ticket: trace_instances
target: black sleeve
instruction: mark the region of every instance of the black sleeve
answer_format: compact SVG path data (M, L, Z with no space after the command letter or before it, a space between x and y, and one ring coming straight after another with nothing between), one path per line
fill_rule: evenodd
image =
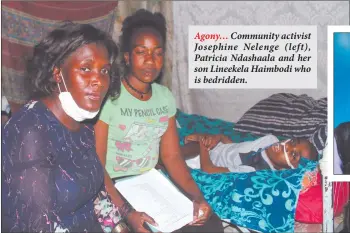
M49 138L43 127L38 126L37 128L31 127L21 130L14 125L10 126L14 129L8 130L9 135L3 139L2 167L7 194L13 202L10 209L11 215L16 217L12 224L12 230L22 232L54 232L54 222L58 220L55 213L56 205L54 187L55 183L53 179L52 169L54 168L53 156L51 150Z

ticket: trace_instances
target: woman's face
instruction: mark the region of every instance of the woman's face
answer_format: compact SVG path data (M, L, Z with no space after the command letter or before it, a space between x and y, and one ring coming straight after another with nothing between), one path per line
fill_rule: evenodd
M110 75L111 65L109 61L108 51L103 45L93 44L88 44L81 47L74 52L67 58L62 66L61 72L66 84L68 90L71 94L77 105L83 109L93 112L99 110L103 100L108 90L110 81ZM65 88L61 81L60 85L61 91L65 91Z
M131 74L140 81L144 83L151 83L158 77L161 70L163 66L164 52L164 48L163 41L161 37L158 33L151 29L139 29L133 33L131 45L131 52L124 53L124 58L130 69Z

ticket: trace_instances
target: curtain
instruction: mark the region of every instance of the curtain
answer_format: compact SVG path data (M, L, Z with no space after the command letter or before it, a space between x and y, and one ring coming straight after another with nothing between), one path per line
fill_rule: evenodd
M86 23L91 24L100 29L109 33L113 32L116 13L117 1L94 2L88 1L85 2L81 1L77 2L71 1L26 1L15 1L2 2L2 38L1 36L2 44L2 95L6 96L11 105L19 105L23 104L29 100L29 91L26 85L25 74L27 58L31 56L32 48L36 44L50 31L56 27L59 22L66 20L70 20L79 23Z
M296 95L306 94L315 99L323 98L327 96L327 25L349 25L349 1L214 1L173 1L174 21L174 55L174 59L172 91L175 96L178 108L187 113L193 113L203 115L212 118L218 118L232 122L237 122L247 110L254 106L257 102L274 94L283 92L292 93ZM188 25L317 25L318 29L317 38L317 89L188 89Z
M166 20L167 24L167 37L166 52L165 61L163 69L163 74L159 82L164 85L171 89L172 77L172 73L173 39L173 18L172 5L173 5L171 1L161 0L149 0L147 1L122 1L118 2L117 17L116 22L114 26L114 34L113 38L114 38L116 42L119 42L119 36L121 31L122 25L123 20L128 16L140 9L146 9L152 12L159 12L163 14Z

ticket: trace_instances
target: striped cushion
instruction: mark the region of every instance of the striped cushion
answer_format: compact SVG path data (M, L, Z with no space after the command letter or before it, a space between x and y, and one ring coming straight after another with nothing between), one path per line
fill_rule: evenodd
M268 134L272 134L277 136L292 137L303 137L308 138L315 146L320 153L323 150L327 136L327 98L316 100L306 95L296 95L288 93L279 93L262 100L255 105L245 113L235 126L235 130L242 133L251 133L258 136L263 136Z

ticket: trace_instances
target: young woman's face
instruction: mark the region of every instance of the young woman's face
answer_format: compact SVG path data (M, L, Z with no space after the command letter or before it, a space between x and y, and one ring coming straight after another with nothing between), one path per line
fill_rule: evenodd
M68 90L79 107L92 112L99 110L103 100L108 90L110 81L110 75L111 65L109 61L108 51L103 45L93 44L88 44L81 47L74 52L67 58L62 66L61 72L66 84ZM61 81L60 85L61 91L65 91L65 87Z
M133 33L131 45L131 51L129 54L128 52L124 54L124 58L130 69L131 74L140 81L146 83L150 83L154 81L158 76L163 66L164 54L164 48L163 41L161 37L158 33L151 29L139 29Z
M267 149L267 152L272 163L276 165L281 168L289 169L291 168L288 164L285 155L286 152L290 162L293 166L295 168L297 168L301 157L308 158L311 154L312 152L310 143L306 140L302 140L297 138L290 140L283 145L283 143L278 143L271 146Z

